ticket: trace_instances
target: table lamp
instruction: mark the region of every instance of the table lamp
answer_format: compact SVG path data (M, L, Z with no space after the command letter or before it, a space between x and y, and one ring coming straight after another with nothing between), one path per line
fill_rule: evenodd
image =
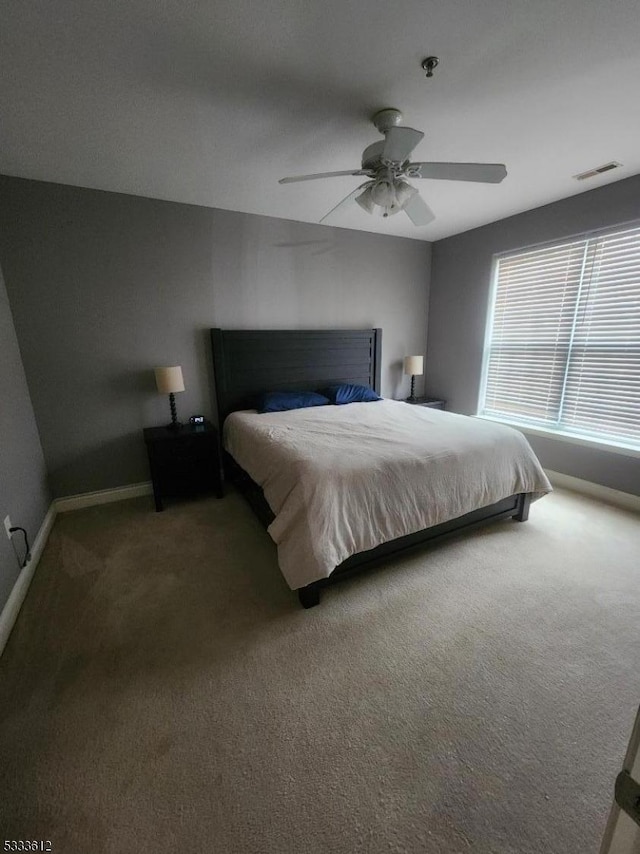
M415 376L421 376L424 372L424 357L421 355L404 356L403 369L404 374L411 375L411 389L409 401L415 401Z
M171 424L167 426L174 429L179 429L182 425L177 419L175 400L175 393L184 391L185 389L181 366L174 366L172 367L159 367L154 369L157 388L160 393L169 394L170 407L171 411Z

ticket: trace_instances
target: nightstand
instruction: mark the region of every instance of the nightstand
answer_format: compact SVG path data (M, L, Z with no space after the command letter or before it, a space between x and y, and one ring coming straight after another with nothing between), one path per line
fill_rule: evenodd
M152 479L156 511L163 510L162 498L172 496L187 496L207 492L215 492L219 498L223 497L221 474L219 438L217 429L208 422L195 425L187 424L175 429L168 427L145 428L143 432L147 450Z
M417 405L431 408L444 410L445 408L446 401L440 399L425 397L418 397L414 400L407 400L403 401L412 405Z

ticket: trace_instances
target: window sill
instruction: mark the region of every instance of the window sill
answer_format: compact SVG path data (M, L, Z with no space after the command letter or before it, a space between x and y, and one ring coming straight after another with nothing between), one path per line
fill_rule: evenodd
M510 426L525 434L554 439L576 445L586 446L595 450L599 450L635 458L640 458L640 449L625 445L620 443L606 442L597 439L571 434L537 426L533 427L508 419L485 415L476 415L475 417Z

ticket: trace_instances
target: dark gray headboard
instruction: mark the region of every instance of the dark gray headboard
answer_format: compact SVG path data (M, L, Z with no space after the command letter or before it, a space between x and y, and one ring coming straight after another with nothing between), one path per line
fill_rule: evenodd
M331 384L350 383L365 385L380 393L382 329L348 330L231 330L211 329L216 395L220 425L231 411L254 407L254 397L260 392L292 390L318 390Z

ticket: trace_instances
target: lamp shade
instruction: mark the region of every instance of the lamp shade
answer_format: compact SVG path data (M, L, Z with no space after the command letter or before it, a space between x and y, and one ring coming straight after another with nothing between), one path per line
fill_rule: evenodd
M411 375L422 375L424 371L424 357L421 355L404 356L403 368L404 374Z
M154 369L157 388L160 393L168 394L177 392L181 392L185 390L181 366L175 366L171 367L159 367Z

